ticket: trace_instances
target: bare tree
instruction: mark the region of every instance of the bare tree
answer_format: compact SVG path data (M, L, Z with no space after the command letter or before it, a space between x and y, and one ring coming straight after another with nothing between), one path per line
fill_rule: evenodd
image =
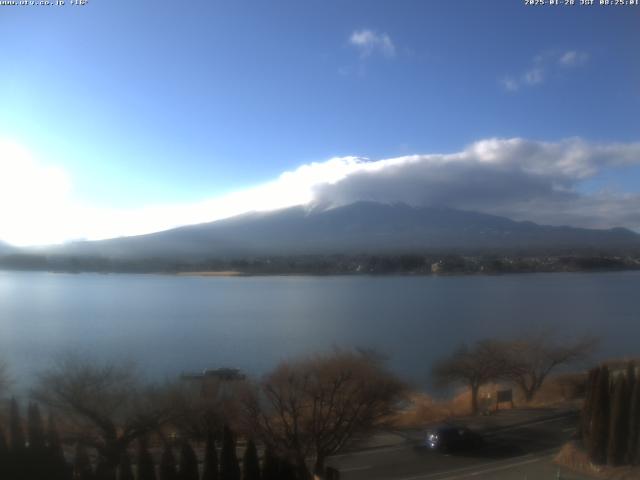
M170 418L170 410L162 400L163 396L152 388L142 386L136 377L132 365L127 363L113 364L99 364L74 355L67 355L59 359L51 368L40 375L38 382L32 393L34 398L56 410L60 411L71 424L74 431L72 440L94 448L110 470L115 471L122 454L133 440L143 436L156 429Z
M500 377L504 373L506 365L506 358L501 343L493 340L483 340L478 342L471 348L465 345L461 346L450 356L436 363L431 372L438 385L445 386L461 382L469 387L471 395L471 410L474 415L478 412L478 394L481 386Z
M302 478L311 478L311 470L306 462L310 460L316 473L322 472L327 457L340 451L356 437L381 424L393 413L404 391L404 385L377 360L363 352L336 350L332 354L322 355L299 361L282 363L258 385L246 399L247 417L254 432L277 454L292 461L296 466Z
M0 359L0 398L4 396L8 392L9 388L13 382L9 372L8 364L3 360Z
M183 382L177 382L172 384L168 391L168 400L174 413L171 424L186 438L201 440L205 439L209 433L214 433L221 431L224 421L222 405L217 396L210 397L201 395L200 391L192 386Z
M513 381L519 388L527 401L531 401L539 390L550 373L559 366L566 365L585 359L592 353L596 345L596 339L589 337L581 338L571 342L558 342L550 333L542 333L502 343L502 348L507 361L505 371L502 375L503 378Z
M240 399L247 387L245 380L228 380L216 378L206 378L199 381L181 379L167 389L169 402L174 415L171 423L186 437L200 441L204 441L210 433L221 434L224 424L229 424L235 428L239 421L241 406Z

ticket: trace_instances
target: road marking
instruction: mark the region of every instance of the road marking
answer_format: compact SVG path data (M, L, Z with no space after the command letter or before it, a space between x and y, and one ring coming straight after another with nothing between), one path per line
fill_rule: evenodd
M362 466L360 467L355 467L339 469L341 473L359 471L373 468L373 466Z

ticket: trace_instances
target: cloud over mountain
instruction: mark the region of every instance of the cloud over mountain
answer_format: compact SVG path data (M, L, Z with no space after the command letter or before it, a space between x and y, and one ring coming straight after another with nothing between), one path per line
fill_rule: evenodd
M640 196L637 192L624 194L611 192L583 193L580 188L583 181L596 177L603 170L618 169L640 164L640 143L626 144L592 144L579 139L569 139L558 142L541 142L515 138L511 139L490 139L477 142L460 152L448 154L415 155L371 162L360 160L356 169L351 158L349 162L351 171L341 181L315 186L314 201L322 204L341 205L360 200L387 202L400 202L424 206L444 206L502 215L517 219L553 224L565 224L588 227L610 227L623 225L640 231Z
M324 207L339 206L359 201L400 202L417 206L443 206L504 216L518 220L529 220L544 224L599 228L622 226L640 231L640 192L590 191L584 188L586 182L596 180L606 173L640 166L640 143L591 143L575 137L552 143L519 138L503 139L493 138L476 142L459 152L443 154L423 154L376 160L347 156L302 165L267 182L224 195L193 203L150 205L128 208L101 208L85 204L74 196L72 176L51 167L43 167L29 153L15 147L0 146L0 182L4 187L0 209L0 239L21 245L56 242L76 238L100 239L149 233L189 224L208 222L252 211L266 211L307 204Z

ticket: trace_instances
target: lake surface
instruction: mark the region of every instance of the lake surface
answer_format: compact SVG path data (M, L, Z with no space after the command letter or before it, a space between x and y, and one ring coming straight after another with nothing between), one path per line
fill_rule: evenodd
M463 342L490 336L509 336L552 326L561 335L589 333L603 336L598 358L640 353L640 272L437 277L390 276L292 277L187 277L155 275L60 274L23 272L0 272L0 356L8 362L14 378L22 385L61 352L76 350L102 359L129 358L137 361L142 371L154 378L221 366L234 366L256 375L263 374L285 358L340 346L374 347L388 355L390 366L421 386L427 388L431 363Z

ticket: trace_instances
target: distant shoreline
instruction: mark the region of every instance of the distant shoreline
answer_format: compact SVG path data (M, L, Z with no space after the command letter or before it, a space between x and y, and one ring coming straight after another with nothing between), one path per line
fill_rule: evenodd
M247 276L247 274L243 272L237 271L181 271L174 274L180 276L192 276L215 277L226 277Z
M423 275L427 276L474 275L487 275L568 272L592 272L640 270L640 252L618 253L583 252L522 254L507 252L484 253L486 254L425 253L330 255L299 255L220 259L191 260L146 258L136 259L116 259L100 257L74 257L27 254L0 256L0 269L11 271L42 271L75 273L86 272L103 273L162 274L180 276L220 277L240 277L274 275L281 276L300 275L311 276L344 275L348 276L367 275Z
M533 271L529 270L517 271L489 271L485 272L467 271L433 273L425 272L354 272L275 272L209 271L181 271L177 272L161 271L107 271L73 270L17 269L9 269L0 267L0 272L64 274L78 275L83 274L114 275L156 275L178 277L225 278L272 277L395 277L400 276L407 277L423 277L440 278L463 277L489 277L515 275L560 274L588 274L599 273L608 274L628 272L639 272L640 268L608 269L558 270L541 270Z

